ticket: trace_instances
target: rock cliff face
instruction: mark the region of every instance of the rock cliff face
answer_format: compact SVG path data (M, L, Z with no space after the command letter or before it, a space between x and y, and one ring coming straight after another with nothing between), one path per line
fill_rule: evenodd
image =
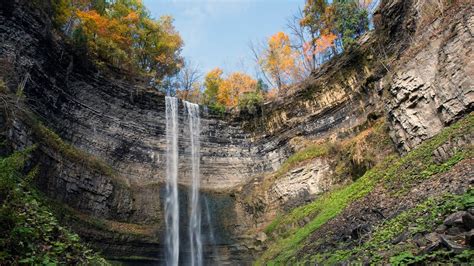
M326 159L316 159L310 164L293 170L270 185L270 189L261 195L255 195L265 175L277 169L299 146L299 139L342 139L356 134L371 120L387 114L391 135L401 153L409 150L472 110L474 101L472 40L474 20L471 6L457 11L456 15L439 19L426 31L417 28L417 1L383 1L376 17L377 29L362 38L359 47L337 57L325 65L308 81L282 100L264 105L258 114L241 114L225 118L202 110L201 159L202 187L219 218L219 245L227 246L228 260L236 260L249 247L233 246L235 237L251 228L260 228L266 221L268 212L292 208L314 198L323 191L329 189L334 182L329 178L334 170ZM16 107L33 112L36 119L19 111L2 113L7 122L2 125L13 150L40 143L32 158L40 167L37 183L48 196L84 214L111 221L151 227L143 237L120 237L120 233L97 229L92 235L90 228L77 227L88 240L105 249L108 254L153 256L152 250L161 244L160 238L163 226L160 194L165 177L166 154L164 96L134 81L120 79L120 74L104 73L98 70L62 40L51 32L49 23L40 12L29 8L26 1L15 1L0 12L0 72L11 91L21 89L25 103ZM186 117L180 102L179 179L185 195L190 182L189 141ZM248 195L255 196L250 203L243 200ZM57 133L57 138L45 127Z
M32 164L37 164L41 167L36 182L49 197L73 208L77 211L100 219L133 224L153 226L143 244L159 245L163 224L162 220L161 189L165 176L165 110L164 97L152 90L148 91L133 81L125 81L115 77L102 74L80 56L73 53L71 47L52 34L48 28L50 24L39 11L30 9L26 1L18 1L2 11L0 18L0 33L2 41L0 47L1 73L9 89L20 88L25 100L16 100L17 106L9 107L14 111L1 113L6 122L2 125L12 149L21 149L34 144L40 144L33 155ZM201 150L202 189L216 191L230 188L245 181L256 169L253 164L263 160L251 152L247 134L242 131L237 123L227 122L203 111ZM77 227L92 242L103 243L108 253L114 255L151 255L146 251L140 249L139 239L122 237L116 232L98 231L95 235L93 229ZM180 102L180 133L179 146L180 184L186 186L189 182L190 169L189 155L189 138L186 134L188 125ZM216 204L216 213L220 212L220 208L229 209L227 205ZM210 194L210 200L222 201L219 195ZM222 216L222 225L233 216ZM134 247L129 250L118 248L120 245ZM229 244L228 239L222 237L222 244Z
M452 14L454 17L435 20L431 25L418 29L412 40L412 46L404 54L404 58L394 70L393 79L389 87L390 97L388 97L386 110L390 121L392 137L402 150L407 151L418 145L424 140L433 136L446 126L457 120L465 114L473 110L474 98L474 87L473 83L474 65L473 45L474 19L472 15L472 9L468 8L462 12Z

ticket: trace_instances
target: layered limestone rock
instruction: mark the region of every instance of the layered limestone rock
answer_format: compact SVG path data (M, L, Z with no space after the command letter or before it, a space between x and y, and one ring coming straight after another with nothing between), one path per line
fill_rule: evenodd
M473 7L466 7L462 12L458 12L449 17L437 20L432 24L422 28L412 41L413 46L404 53L402 61L393 73L393 80L389 86L391 97L387 98L387 110L391 127L392 137L402 150L408 151L422 142L438 133L441 129L455 121L465 114L473 110L474 102L474 55L473 50L474 16Z
M322 158L318 158L304 166L295 168L287 174L276 181L271 188L272 198L277 200L276 204L285 210L290 210L303 203L312 201L318 195L329 189L334 181L329 178L332 176L332 170L328 161L328 159Z

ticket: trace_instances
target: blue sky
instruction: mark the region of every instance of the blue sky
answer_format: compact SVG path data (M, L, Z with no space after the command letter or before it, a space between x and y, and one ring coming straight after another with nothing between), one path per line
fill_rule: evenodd
M298 8L303 6L305 0L143 0L144 3L151 12L153 16L157 18L163 15L172 15L175 19L175 26L184 40L185 44L182 54L200 67L204 73L215 67L222 67L226 73L234 71L243 71L253 75L255 71L249 47L249 41L261 41L278 31L286 31L287 18L295 14Z

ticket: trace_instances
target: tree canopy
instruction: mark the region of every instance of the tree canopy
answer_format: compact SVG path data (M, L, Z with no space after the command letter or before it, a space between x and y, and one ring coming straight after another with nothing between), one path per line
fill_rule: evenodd
M71 35L77 44L85 44L89 52L98 62L127 70L133 73L139 73L154 77L155 81L161 81L165 76L176 74L182 65L183 60L180 54L183 45L183 41L173 25L173 19L169 16L164 16L159 19L153 19L148 11L140 0L51 0L54 11L54 21L56 26L63 30L66 34Z

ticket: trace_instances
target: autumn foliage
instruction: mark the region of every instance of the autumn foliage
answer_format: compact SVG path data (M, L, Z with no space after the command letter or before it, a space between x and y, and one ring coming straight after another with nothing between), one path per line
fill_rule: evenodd
M291 46L290 38L286 33L282 32L278 32L269 38L268 43L268 48L265 50L260 63L262 66L263 70L267 72L271 78L275 83L278 89L280 89L291 80L292 75L295 70L295 54Z
M126 70L135 74L145 74L153 77L159 81L165 76L175 74L183 63L180 52L184 42L174 28L172 18L166 15L157 20L151 18L148 12L140 0L118 0L114 1L98 0L52 0L55 11L55 23L68 34L71 33L77 43L84 44L91 55L102 65L108 65Z
M244 100L246 105L250 102L254 103L259 101L263 101L263 97L262 93L259 89L258 82L250 76L241 72L236 72L232 73L225 78L223 74L223 70L219 68L215 68L206 74L204 80L204 103L212 107L221 108L232 108L237 106L243 102Z
M239 98L242 94L251 92L256 90L257 81L252 78L248 75L240 72L234 72L226 79L222 81L219 87L217 98L218 102L223 105L230 107L233 107L237 105L239 101Z

